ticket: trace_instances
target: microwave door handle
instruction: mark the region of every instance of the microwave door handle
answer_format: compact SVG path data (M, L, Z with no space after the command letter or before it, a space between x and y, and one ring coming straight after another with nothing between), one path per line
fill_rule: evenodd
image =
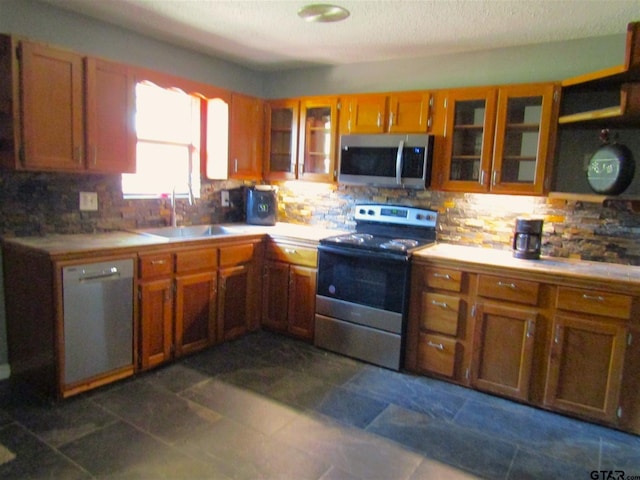
M402 176L402 166L404 142L402 139L399 143L397 152L396 161L396 183L397 185L401 185L402 181L401 174Z

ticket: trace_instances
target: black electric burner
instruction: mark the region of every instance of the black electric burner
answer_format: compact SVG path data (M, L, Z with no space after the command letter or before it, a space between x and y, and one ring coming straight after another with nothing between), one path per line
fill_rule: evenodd
M320 244L349 249L365 250L406 257L416 250L435 242L436 238L437 211L427 210L404 206L395 206L380 204L356 205L355 217L356 223L356 232L330 237L320 240Z

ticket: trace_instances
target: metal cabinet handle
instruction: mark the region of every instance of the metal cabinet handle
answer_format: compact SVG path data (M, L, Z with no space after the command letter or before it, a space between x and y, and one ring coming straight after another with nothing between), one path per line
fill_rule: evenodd
M603 302L605 300L603 296L598 295L594 295L584 294L581 296L586 300L591 300L599 302Z
M380 127L381 125L381 114L382 113L378 112L377 119L377 127Z
M535 323L531 320L529 320L528 323L527 328L526 337L529 338L534 334L535 328Z
M164 260L152 260L151 263L153 265L162 265L166 263L166 261Z
M441 351L445 350L443 344L439 343L435 343L431 341L428 341L427 344L429 346L437 349Z
M479 177L479 184L483 186L484 186L485 181L485 177L486 173L485 170L481 170Z
M440 278L448 280L452 279L450 278L452 277L448 274L433 273L433 276L436 278Z
M497 185L497 180L499 176L499 170L494 170L492 177L492 184L493 186Z
M555 344L559 344L560 342L560 337L561 329L560 325L557 325L556 327L554 341Z
M290 254L296 254L298 253L297 250L288 248L286 248L284 249L285 253Z
M389 125L390 127L394 125L394 113L392 112L390 112L389 117Z
M436 306L438 306L444 309L446 309L448 308L448 304L445 302L441 302L434 300L433 299L431 303Z
M516 284L512 282L508 283L502 282L503 281L498 281L497 284L497 286L510 288L511 289L515 289L517 288Z

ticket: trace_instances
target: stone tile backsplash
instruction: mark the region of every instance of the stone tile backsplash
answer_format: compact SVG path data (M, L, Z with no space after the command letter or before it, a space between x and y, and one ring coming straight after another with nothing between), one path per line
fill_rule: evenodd
M277 221L313 225L331 228L354 229L353 208L356 203L389 203L435 209L439 212L438 240L443 242L503 249L510 249L514 222L518 216L536 216L544 219L543 254L555 256L634 265L640 265L640 211L635 211L633 202L617 201L600 204L554 198L386 189L293 182L278 184L279 211ZM119 176L46 173L0 172L0 234L12 236L41 235L52 233L85 233L166 225L169 221L170 209L169 199L126 200L122 198ZM200 199L191 207L184 198L177 201L178 220L183 224L219 223L240 220L242 207L228 208L220 206L220 190L241 188L244 182L232 181L203 182ZM78 199L80 191L98 192L98 212L79 212Z

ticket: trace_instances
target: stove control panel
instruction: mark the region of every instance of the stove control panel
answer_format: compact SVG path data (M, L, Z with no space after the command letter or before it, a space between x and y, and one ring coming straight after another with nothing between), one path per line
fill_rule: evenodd
M437 212L432 210L411 207L398 205L374 204L356 205L355 220L360 221L366 221L382 223L387 223L412 226L431 227L435 228L437 220Z

